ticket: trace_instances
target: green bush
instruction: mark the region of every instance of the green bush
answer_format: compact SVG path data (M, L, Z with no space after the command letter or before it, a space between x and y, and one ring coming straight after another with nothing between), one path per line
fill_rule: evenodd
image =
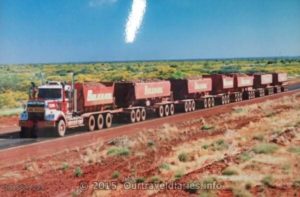
M178 156L179 161L183 162L187 162L189 159L189 157L187 153L180 153Z
M77 177L81 177L83 174L83 172L80 167L76 167L74 171L74 176Z
M236 170L232 169L229 167L227 168L222 171L222 175L228 176L237 175L238 175L238 172Z
M263 143L256 145L253 149L253 151L257 154L271 154L275 152L276 150L277 152L278 146L276 144L270 143Z
M119 178L120 174L120 172L118 171L114 171L112 175L112 178L115 179Z
M113 147L111 148L107 151L107 155L112 156L128 156L130 154L130 150L128 148L122 147Z

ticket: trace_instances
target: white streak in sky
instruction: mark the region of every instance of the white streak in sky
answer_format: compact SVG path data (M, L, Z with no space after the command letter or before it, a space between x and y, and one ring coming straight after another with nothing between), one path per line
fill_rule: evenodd
M133 0L133 1L130 13L127 20L125 31L125 42L128 43L133 43L138 32L142 24L143 18L146 11L146 8L147 4L146 0Z

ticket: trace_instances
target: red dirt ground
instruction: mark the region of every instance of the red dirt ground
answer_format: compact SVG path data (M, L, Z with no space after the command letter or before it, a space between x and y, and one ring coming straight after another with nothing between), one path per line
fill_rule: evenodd
M231 117L233 112L205 119L200 118L189 121L179 121L171 125L163 126L158 125L158 128L142 132L130 137L129 142L125 140L121 141L117 140L109 143L98 142L100 143L87 148L80 148L73 150L64 150L58 154L35 160L28 160L26 163L14 165L0 169L0 192L2 188L2 196L70 196L71 193L74 196L102 196L106 191L101 190L97 191L93 187L97 181L116 182L119 186L125 183L125 177L145 177L144 181L149 184L150 180L146 177L151 177L161 173L159 165L165 158L170 157L175 147L179 146L187 142L192 142L202 139L212 138L221 136L229 129L233 130L243 128L268 116L264 111L257 109L256 113L247 114L247 116L235 117ZM177 182L186 183L195 177L201 176L202 173L220 174L223 169L234 163L238 163L238 154L233 156L225 156L223 160L216 161L211 164L204 166L199 166L199 168L181 177ZM100 152L106 153L109 148L118 143L124 143L128 145L130 152L129 156L109 156ZM125 190L119 187L116 191L105 194L109 196L144 196L149 194L146 191L140 190ZM275 195L279 192L285 192L289 197L300 191L289 187L285 188L277 187L269 187L264 189L267 196ZM164 190L153 194L153 196L191 196L191 194L183 190ZM279 114L291 110L290 106L280 103L274 104L274 113ZM232 190L227 188L217 191L217 196L233 196ZM253 148L253 139L242 146L241 151L247 150ZM208 125L216 125L212 132L202 130L202 127ZM173 174L164 174L163 181L172 182ZM76 177L73 172L78 166L83 173L82 176ZM255 185L250 192L255 195L258 194L261 188ZM113 179L112 175L114 171L120 172L120 177ZM81 183L88 182L89 189L79 187ZM99 153L95 160L93 156L89 155L89 149L94 153ZM6 186L18 186L23 187L17 191L14 187L8 190ZM69 167L65 169L61 168L64 162L68 163ZM88 162L82 159L88 156ZM154 142L154 145L149 145L149 141ZM176 127L175 131L172 126Z

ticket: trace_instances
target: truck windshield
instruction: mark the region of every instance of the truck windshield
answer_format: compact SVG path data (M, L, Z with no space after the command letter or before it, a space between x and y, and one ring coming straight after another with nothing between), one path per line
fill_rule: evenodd
M38 94L38 98L45 99L60 99L61 97L61 89L39 89Z

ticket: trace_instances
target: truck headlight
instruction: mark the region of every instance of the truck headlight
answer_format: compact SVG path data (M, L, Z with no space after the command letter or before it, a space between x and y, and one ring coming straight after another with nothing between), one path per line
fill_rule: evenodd
M20 120L28 120L28 113L26 112L24 112L20 114Z

